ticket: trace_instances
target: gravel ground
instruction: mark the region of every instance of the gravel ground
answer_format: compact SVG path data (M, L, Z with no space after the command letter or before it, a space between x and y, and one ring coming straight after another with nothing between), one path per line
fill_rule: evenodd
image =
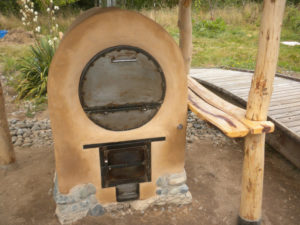
M34 119L27 119L23 120L15 119L9 119L9 123L10 133L12 137L13 144L16 146L28 147L34 145L38 146L47 145L51 145L53 144L51 128L49 119L44 119L40 120ZM215 127L200 119L196 117L194 113L189 112L187 122L188 120L187 129L187 142L191 144L196 137L201 140L210 139L213 141L214 146L219 147L226 145L230 145L237 142L235 139L231 139L226 136Z

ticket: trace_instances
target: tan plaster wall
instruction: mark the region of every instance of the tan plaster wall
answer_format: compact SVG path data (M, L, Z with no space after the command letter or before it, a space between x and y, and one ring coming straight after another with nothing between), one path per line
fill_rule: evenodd
M152 143L152 182L140 184L140 198L144 199L154 196L156 187L155 182L158 177L166 173L182 172L184 165L184 161L187 101L187 80L184 70L184 65L181 53L176 43L163 28L151 20L137 13L118 9L104 10L97 10L93 9L79 18L64 37L53 59L50 69L48 83L48 100L51 123L54 140L56 167L60 192L66 194L73 186L83 183L93 183L97 189L97 197L100 203L116 202L115 188L101 188L101 179L99 153L97 148L93 149L83 150L82 146L87 144L122 141L165 136L166 141ZM164 102L156 115L150 122L139 128L127 131L109 131L98 126L88 119L81 106L78 94L79 81L83 68L92 57L102 50L117 45L129 45L138 47L150 53L159 63L164 72L166 80L166 93ZM177 127L181 123L185 128L179 131Z

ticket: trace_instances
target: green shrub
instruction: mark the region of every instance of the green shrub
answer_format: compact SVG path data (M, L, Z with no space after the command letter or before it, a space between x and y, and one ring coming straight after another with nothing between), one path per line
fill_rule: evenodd
M294 32L299 33L300 33L300 9L299 9L296 7L291 7L287 8L287 13L284 19L284 26L291 28Z
M194 22L193 27L193 31L195 36L200 37L198 36L203 36L207 37L212 38L224 32L226 28L226 24L224 20L222 18L218 18L215 20L201 20L197 22Z
M17 83L16 87L18 94L18 99L33 99L37 100L41 99L45 97L47 93L47 88L48 72L51 61L55 51L56 46L49 41L50 39L46 38L42 38L37 40L34 46L32 46L28 54L19 61L18 69L20 73L17 78Z
M4 14L18 13L17 12L19 11L19 7L17 3L17 0L0 0L0 12Z

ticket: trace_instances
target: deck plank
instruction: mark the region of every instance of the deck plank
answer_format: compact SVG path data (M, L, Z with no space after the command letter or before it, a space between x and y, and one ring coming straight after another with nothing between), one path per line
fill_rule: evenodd
M280 113L278 114L286 112L300 111L300 105L299 107L295 106L293 107L284 108L278 109L274 109L271 107L269 108L269 112Z
M300 97L300 93L297 97L297 95L287 96L277 96L273 98L272 98L271 102L272 100L275 104L276 103L275 101L287 100L291 100L291 102L295 100L295 101L299 101Z
M275 96L282 96L289 95L300 94L299 89L293 89L289 90L288 88L291 86L287 85L285 88L281 89L275 89L275 87L272 95L272 97ZM233 91L238 94L248 93L250 87L248 88L244 88L239 90L235 90L234 88L231 88L229 87L224 89L228 90ZM220 85L220 87L221 87L223 88L224 87Z
M268 115L275 119L279 119L286 118L286 117L300 115L300 114L299 110L298 112L296 111L284 112L284 111L280 113L276 112L269 112Z
M295 115L297 116L287 116L283 118L280 119L281 122L285 123L293 121L300 121L300 115ZM279 118L274 117L277 119Z
M300 106L300 101L295 102L281 101L279 102L282 104L273 105L273 103L270 107L270 109L275 110L275 109L290 108L298 108L296 107Z
M300 121L298 120L299 121L295 121L285 122L285 125L292 128L296 127L300 127Z

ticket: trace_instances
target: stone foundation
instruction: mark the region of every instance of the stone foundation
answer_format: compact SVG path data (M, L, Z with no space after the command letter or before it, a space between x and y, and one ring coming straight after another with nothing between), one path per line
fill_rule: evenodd
M54 185L53 196L56 203L56 214L61 224L69 224L78 220L88 215L97 216L104 214L105 210L98 202L95 196L96 190L95 186L92 184L84 184L73 187L67 195L61 194L58 189L58 185L56 175L54 181Z
M145 200L139 200L123 202L118 202L100 205L95 197L96 189L93 184L83 184L73 187L67 195L61 194L58 189L57 180L56 175L54 179L54 187L53 196L56 203L56 214L61 224L69 224L78 220L88 215L94 216L98 216L102 215L106 212L112 212L124 210L131 208L134 210L145 211L149 206L171 204L180 205L192 203L192 196L186 184L186 173L185 172L174 174L167 174L158 178L156 182L157 187L156 192L156 196Z
M156 182L157 187L156 192L156 196L145 200L141 200L133 201L130 204L133 209L138 210L145 210L150 206L159 205L172 204L179 205L188 204L192 202L192 196L187 185L185 184L186 180L186 175L185 170L184 172L175 174L167 174L158 178Z

